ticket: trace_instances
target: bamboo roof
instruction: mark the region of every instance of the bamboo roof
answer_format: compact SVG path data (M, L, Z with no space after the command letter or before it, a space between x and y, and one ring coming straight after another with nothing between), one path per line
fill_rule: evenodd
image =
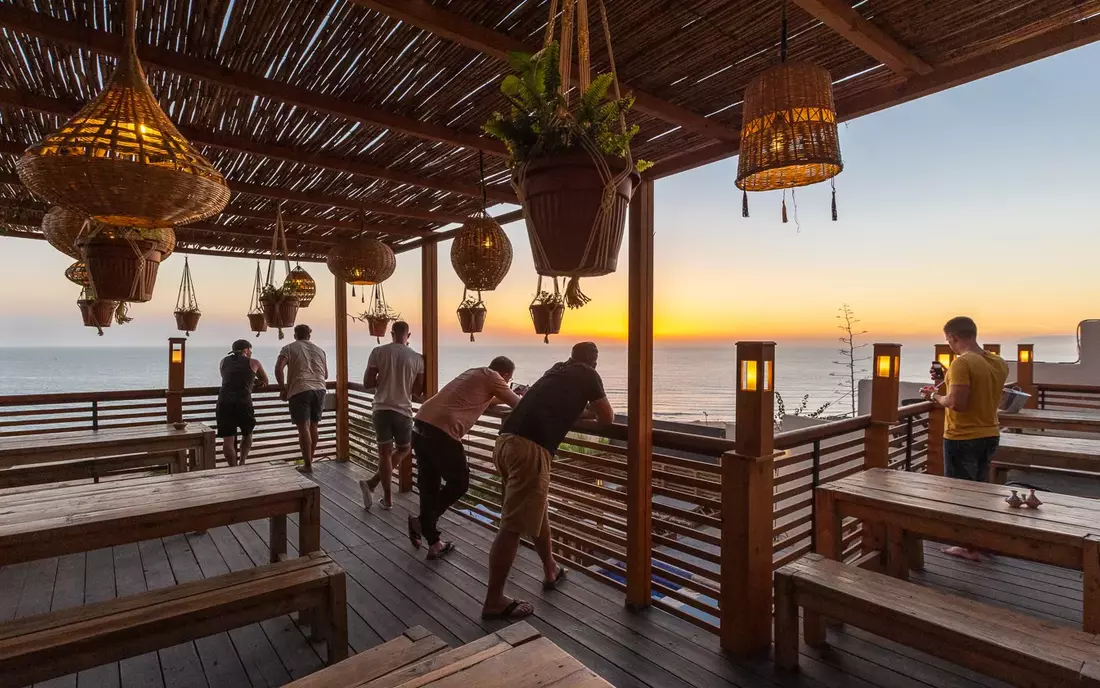
M509 50L539 47L548 12L547 0L139 0L138 51L159 102L180 129L226 177L233 194L222 215L178 230L179 251L249 256L267 253L276 207L282 202L291 254L304 260L319 260L334 241L373 231L400 251L419 244L478 208L478 152L485 154L490 204L513 202L501 144L481 136L480 127L492 111L507 108L497 88ZM791 0L789 58L814 62L831 71L839 117L849 119L1100 39L1100 0L941 0L934 3L903 0ZM737 153L743 89L751 78L777 60L781 0L606 0L620 79L638 96L632 119L641 129L633 154L656 163L648 175L656 179ZM17 182L13 163L26 146L42 138L99 92L123 47L124 0L2 0L0 16L0 229L14 236L36 236L44 207ZM603 41L593 40L594 68L607 68Z

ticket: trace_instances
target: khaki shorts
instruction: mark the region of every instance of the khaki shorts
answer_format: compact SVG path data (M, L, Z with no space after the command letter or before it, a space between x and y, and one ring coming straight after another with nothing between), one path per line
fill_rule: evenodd
M545 448L518 435L506 434L500 436L496 442L493 455L494 462L502 478L503 499L500 528L535 538L541 533L547 514L550 479L551 455Z

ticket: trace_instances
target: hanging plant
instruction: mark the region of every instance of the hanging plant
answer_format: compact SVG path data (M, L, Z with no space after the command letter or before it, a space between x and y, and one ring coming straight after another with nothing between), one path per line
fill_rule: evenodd
M36 195L110 225L161 227L193 222L221 212L230 196L222 175L186 141L161 109L148 85L137 57L135 39L136 1L127 0L125 22L126 46L117 67L103 91L59 129L28 149L15 165L21 181Z
M559 334L563 319L565 307L565 302L559 290L558 281L554 277L554 289L553 293L542 291L542 276L539 276L536 294L528 309L531 316L536 334L544 335L544 343L549 343L549 335Z
M129 304L126 302L118 302L117 306L114 312L114 321L121 326L129 323L133 321L133 318L128 315L129 311Z
M356 320L367 323L370 336L376 337L376 341L380 343L382 337L387 334L390 323L400 319L400 314L393 310L386 302L382 286L377 284L372 287L371 303L369 308L358 316L353 316Z
M639 127L626 125L625 114L633 104L633 96L620 94L603 0L597 0L612 72L590 77L587 3L581 0L579 13L575 9L576 0L564 0L561 15L561 44L553 41L558 4L552 1L543 49L533 54L511 53L509 59L514 73L502 79L501 90L512 106L508 114L495 113L483 127L486 133L504 142L509 152L513 186L523 208L536 269L540 275L569 277L564 300L573 309L589 302L579 287L578 278L614 273L625 229L629 201L648 163L632 159L629 143ZM574 19L576 24L579 69L578 100L570 100ZM604 102L610 89L615 97Z
M478 291L476 300L464 290L464 297L457 310L457 314L462 332L470 334L470 341L475 342L474 334L482 332L486 321L487 309Z
M81 294L77 301L84 326L96 328L99 336L103 336L103 328L111 327L118 304L114 301L97 299L87 288L82 290Z
M178 329L185 332L189 336L197 327L201 314L194 288L188 261L186 257L178 295L176 307L174 312Z
M172 228L150 228L108 225L89 218L83 224L83 229L76 239L76 245L83 253L91 281L100 297L119 301L146 302L152 298L160 263L174 251L176 239Z
M288 279L291 273L281 210L279 205L276 221L266 280L258 299L260 308L268 326L278 328L278 339L284 339L283 328L290 328L294 326L300 303L297 295L296 284ZM275 266L280 250L286 271L286 277L280 286L275 284Z
M745 90L736 186L743 190L742 217L749 217L747 191L784 190L781 212L782 223L787 223L786 190L790 189L797 224L796 188L828 180L832 183L832 220L837 221L836 195L834 177L843 170L831 76L825 68L806 62L787 61L787 0L783 0L780 45L780 63L766 70L753 79Z
M249 322L249 329L255 332L257 336L268 330L268 324L261 303L262 289L261 270L259 261L257 260L254 285L250 301L250 308L247 315Z

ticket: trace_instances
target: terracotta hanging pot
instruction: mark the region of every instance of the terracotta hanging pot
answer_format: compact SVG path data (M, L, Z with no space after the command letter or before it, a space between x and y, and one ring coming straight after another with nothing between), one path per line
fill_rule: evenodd
M487 310L483 303L479 303L474 305L464 305L459 307L456 312L460 323L461 331L470 335L470 342L475 341L473 334L483 332L487 314Z
M387 335L391 318L383 316L378 317L368 317L367 320L369 332L370 336L380 338Z
M612 193L607 222L597 222L604 201L605 181L591 154L583 149L532 160L526 165L521 186L519 178L513 181L521 189L526 225L533 246L541 246L541 250L533 250L536 270L540 275L577 277L606 275L616 271L618 257L624 235L630 198L641 177L634 171L624 176ZM612 176L621 174L629 163L621 158L603 156Z
M102 336L102 328L110 327L114 319L114 315L118 305L115 301L95 299L78 299L77 304L81 314L84 326L99 328L99 335Z
M267 332L268 326L265 316L263 312L248 314L249 326L249 330L254 332L258 335L263 332Z
M178 330L188 333L195 331L202 313L198 311L175 311L175 316Z
M260 304L263 315L269 327L279 329L279 339L285 338L282 329L294 327L299 307L298 298L291 296L282 296L269 293L261 297Z

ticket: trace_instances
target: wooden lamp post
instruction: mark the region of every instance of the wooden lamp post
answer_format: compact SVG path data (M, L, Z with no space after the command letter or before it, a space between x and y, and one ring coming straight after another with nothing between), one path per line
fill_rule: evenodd
M736 438L736 449L722 456L722 566L720 635L723 649L741 655L766 653L771 643L773 546L774 438L774 342L754 342L737 343Z
M865 468L886 468L888 464L888 455L891 425L897 422L900 375L900 361L901 345L894 343L875 343L873 350L873 370L871 400L871 424L865 432Z
M986 352L1000 356L1001 354L1001 344L984 344L983 348Z
M1037 393L1034 382L1034 372L1033 368L1034 360L1034 344L1018 344L1017 367L1017 383L1023 392L1031 395L1031 399L1026 403L1026 408L1037 408Z
M183 421L182 408L182 395L185 385L185 360L186 338L172 337L169 341L168 385L166 401L167 421L173 423Z

